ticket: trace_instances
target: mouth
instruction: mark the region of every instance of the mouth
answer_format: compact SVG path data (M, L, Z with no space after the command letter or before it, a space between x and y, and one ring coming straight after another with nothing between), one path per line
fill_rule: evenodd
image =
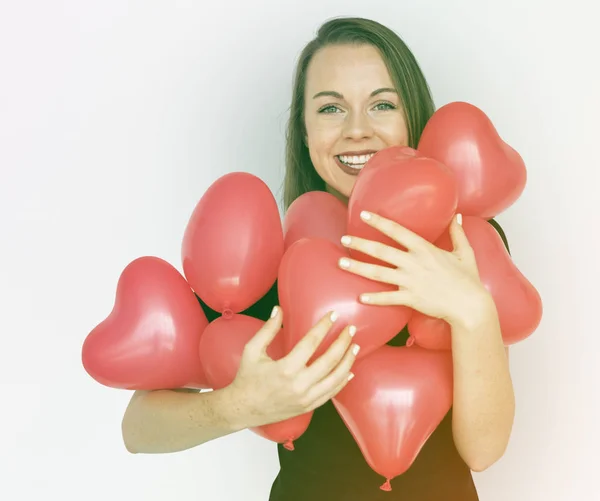
M353 175L358 175L368 161L375 155L376 151L370 151L366 152L350 152L334 156L336 161L336 162L341 169L348 174Z

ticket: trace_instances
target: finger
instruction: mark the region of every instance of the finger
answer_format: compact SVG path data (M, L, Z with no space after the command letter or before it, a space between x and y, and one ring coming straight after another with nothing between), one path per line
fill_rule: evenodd
M328 333L337 319L337 314L334 312L330 312L321 318L295 346L288 354L280 360L282 364L289 367L293 370L299 370L306 365Z
M280 331L282 324L283 312L281 308L275 305L270 317L261 328L248 342L245 347L245 350L253 356L257 358L261 356L267 355L267 350L270 344Z
M406 290L401 290L397 291L389 291L370 293L361 294L360 301L365 304L372 305L378 305L382 306L391 305L407 306L411 308L415 308L414 299L410 293Z
M352 378L347 376L345 379L332 390L319 398L310 406L310 410L313 410L323 405L330 400L339 394L339 392L343 390Z
M334 369L340 362L346 353L356 332L356 327L351 325L344 329L323 355L322 355L305 370L301 376L306 381L306 387L309 387L322 379Z
M450 225L449 232L453 246L453 252L461 256L470 257L473 255L473 250L462 225L462 214L457 214Z
M341 384L347 382L352 367L356 359L358 351L355 344L349 349L347 350L341 362L328 375L312 386L308 393L309 401L315 401L319 399L324 395L329 395Z
M407 228L393 221L372 213L365 211L361 212L361 219L371 226L378 230L409 250L415 251L429 244L430 243L419 235L413 232Z
M350 249L356 250L390 264L399 267L405 267L409 265L410 259L406 252L382 243L357 237L346 236L342 237L341 242L344 246Z
M351 259L347 257L341 257L338 263L339 267L355 274L378 282L395 285L400 285L399 274L399 270L388 268L387 267L363 262Z

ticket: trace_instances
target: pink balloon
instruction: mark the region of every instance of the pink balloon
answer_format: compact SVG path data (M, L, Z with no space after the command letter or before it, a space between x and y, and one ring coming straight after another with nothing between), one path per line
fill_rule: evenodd
M340 241L346 230L347 208L338 198L328 192L312 191L303 194L293 201L287 211L283 222L285 251L295 242L303 238L323 238L330 241L344 250L344 248Z
M213 310L228 314L244 311L266 294L276 280L278 267L284 251L283 231L277 203L267 185L259 178L249 173L235 172L223 176L210 186L196 206L186 228L182 245L183 270L188 281L198 296Z
M233 382L237 374L245 346L250 340L264 325L263 321L244 314L235 314L230 318L220 317L212 321L205 330L200 346L200 357L208 379L214 389L226 387ZM281 443L289 450L294 450L293 442L305 432L309 425L313 415L313 411L282 421L256 427L250 429L255 433L274 442ZM267 349L267 353L274 361L284 357L283 332L280 332L271 343Z
M444 350L448 351L452 349L451 338L451 330L449 324L445 321L440 319L427 316L415 310L408 323L408 331L410 336L406 344L410 347L413 343L419 346L431 350Z
M502 139L489 117L480 109L468 103L460 102L452 102L438 109L428 121L422 133L417 149L424 155L437 160L447 166L456 175L459 192L459 200L457 210L461 214L489 219L494 217L508 208L518 199L524 190L527 179L526 167L519 153Z
M200 359L212 388L219 389L227 386L232 383L236 376L245 346L249 341L263 326L265 322L259 319L243 314L235 314L230 318L221 316L212 321L206 328L199 346ZM281 331L271 343L267 350L268 355L275 360L281 358L283 347Z
M436 160L424 157L409 147L389 147L376 153L368 162L359 174L348 203L348 234L382 243L405 250L401 245L364 222L360 217L361 211L366 210L394 221L432 242L439 237L453 218L457 206L458 196L456 181L451 171ZM357 259L365 262L390 266L389 264L352 249L349 254Z
M543 307L540 295L536 288L531 284L514 263L497 231L489 222L482 218L466 216L462 218L464 231L474 251L481 280L484 286L490 293L496 305L504 343L508 346L526 339L537 329L543 315ZM426 316L419 312L414 312L408 324L408 330L415 343L428 349L451 350L451 333L449 325L443 320ZM450 252L453 247L447 230L435 244L439 247Z
M210 388L200 362L198 348L202 334L208 322L204 313L188 283L174 267L160 258L148 256L133 260L122 272L118 282L114 306L109 315L88 334L82 346L82 363L89 375L100 383L109 387L133 390L148 390L182 388Z
M390 480L408 470L429 438L451 408L453 399L453 378L452 357L450 353L426 350L419 347L393 347L384 345L369 356L355 362L353 369L355 376L333 399L333 403L358 445L368 465L377 473L386 478L386 482L381 486L382 490L391 491Z
M373 281L345 271L338 267L338 260L347 254L344 250L340 250L335 244L323 239L304 239L294 243L285 253L280 268L278 286L280 302L285 314L285 330L284 335L286 352L290 351L322 317L332 310L337 312L339 319L321 343L311 358L309 364L324 353L346 325L352 324L356 326L355 342L362 347L357 357L363 357L393 338L406 326L412 310L403 306L386 306L366 305L359 302L360 293L393 290L393 286Z

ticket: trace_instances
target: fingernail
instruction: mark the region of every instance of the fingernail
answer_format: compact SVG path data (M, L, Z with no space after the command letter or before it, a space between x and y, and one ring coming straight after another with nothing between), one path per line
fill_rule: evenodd
M350 260L347 258L341 258L339 261L339 263L340 267L346 269L350 267Z
M275 306L272 311L270 317L273 318L277 315L278 311L278 307L276 306Z
M352 324L349 328L349 335L352 337L356 334L357 328L353 325Z
M341 243L346 246L351 244L351 237L349 236L343 236L341 239Z
M348 377L348 381L352 380L354 378L354 374L352 373L350 373Z
M457 223L460 225L462 225L462 214L458 214L456 215Z
M370 213L366 211L362 211L360 215L360 217L364 220L369 220L371 218L371 214Z
M335 322L337 320L338 316L338 314L334 311L335 312L331 312L330 316L330 320L331 322Z
M363 302L368 303L370 298L369 297L369 296L364 294L360 296L360 300Z
M354 355L356 356L360 350L360 346L358 345L354 345L352 349Z

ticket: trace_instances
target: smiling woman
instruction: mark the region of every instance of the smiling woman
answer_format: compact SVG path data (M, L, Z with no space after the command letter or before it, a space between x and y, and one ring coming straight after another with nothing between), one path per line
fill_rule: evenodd
M503 455L510 435L514 410L514 397L497 314L489 294L480 282L471 247L457 217L451 226L454 252L441 251L415 233L371 213L364 218L365 223L407 247L407 253L349 235L341 241L345 246L360 250L395 265L396 269L376 269L354 260L339 262L341 273L367 276L399 286L387 296L369 294L361 300L370 304L407 305L448 322L451 328L453 369L452 406L406 471L390 480L392 492L382 492L382 477L370 468L356 441L331 402L350 381L358 350L355 326L346 326L326 351L309 365L312 355L335 323L336 311L322 317L283 359L274 360L267 356L267 348L280 330L286 312L279 308L278 283L259 301L243 313L265 321L263 327L246 343L235 380L227 387L204 393L169 391L135 392L123 419L123 438L130 452L161 453L188 449L237 431L280 422L315 411L306 430L294 443L293 452L280 443L278 449L281 468L271 488L270 501L474 501L478 499L471 472L484 470ZM295 77L286 142L285 210L301 195L310 191L329 191L346 203L361 169L374 153L392 146L416 146L434 107L427 83L412 53L394 32L374 21L357 18L340 18L326 22L300 55ZM403 347L409 334L405 329L387 344ZM220 316L200 301L209 322Z
M478 277L471 250L457 218L450 229L457 250L453 253L436 252L428 242L372 215L373 224L392 237L412 238L416 247L428 250L404 256L398 250L376 248L392 262L411 262L402 271L402 291L378 299L378 304L410 304L411 295L426 297L428 305L418 305L432 315L446 318L452 328L454 375L454 405L427 442L409 469L391 482L392 492L377 492L381 479L368 466L354 440L330 401L316 409L309 428L296 442L296 450L292 452L279 446L281 469L272 489L270 501L326 500L331 501L395 500L426 501L474 501L478 498L470 470L484 470L503 454L510 435L514 411L514 396L496 311ZM417 147L422 131L435 109L427 82L412 52L396 33L375 21L359 18L337 18L323 24L314 39L303 50L297 63L287 133L284 205L286 210L296 198L308 191L329 191L346 204L362 167L377 151L394 146ZM348 272L370 277L385 276L390 282L394 278L373 267L350 261L339 265ZM369 243L347 235L343 240L347 246L374 247ZM404 329L388 345L405 346L409 333ZM493 226L504 236L501 228L492 220ZM419 255L428 255L428 260L418 259Z

